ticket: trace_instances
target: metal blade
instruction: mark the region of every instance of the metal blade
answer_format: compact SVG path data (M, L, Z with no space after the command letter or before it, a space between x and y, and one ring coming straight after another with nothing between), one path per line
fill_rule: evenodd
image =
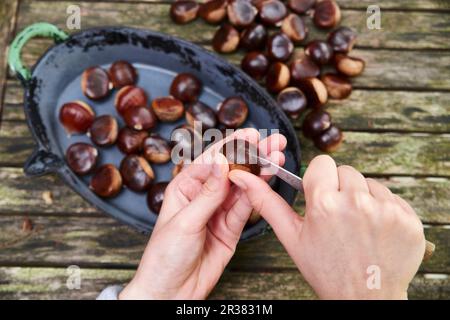
M281 167L274 163L262 157L258 156L258 162L262 168L263 168L267 170L268 169L270 174L274 174L275 175L287 183L295 189L301 191L299 192L304 193L303 184L302 179L294 174Z

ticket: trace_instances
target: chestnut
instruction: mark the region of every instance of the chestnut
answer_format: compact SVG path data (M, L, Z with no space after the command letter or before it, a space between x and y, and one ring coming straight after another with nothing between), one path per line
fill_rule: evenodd
M350 77L354 77L359 75L363 72L365 67L365 63L362 59L354 57L349 56L344 54L337 54L334 59L334 64L337 71L345 75Z
M112 84L106 71L100 67L95 66L87 69L83 72L81 80L81 86L83 94L90 99L94 100L98 100L104 98L109 95L110 91L112 88Z
M307 101L305 96L303 92L297 88L293 87L290 87L285 89L278 94L277 101L278 104L283 111L293 119L297 119L301 114L301 113L305 111L307 107Z
M89 188L100 197L109 198L116 196L120 191L122 187L122 178L120 173L114 165L110 164L105 164L98 168L95 172L90 182Z
M178 24L185 24L190 22L196 19L197 17L200 6L196 1L184 0L178 0L171 5L170 12L170 16L173 21Z
M143 141L148 137L148 133L145 131L138 131L131 129L127 127L123 127L125 128L120 129L117 140L117 145L120 151L126 154L133 154L141 152L143 145Z
M287 2L287 6L294 12L298 14L303 14L305 13L313 7L316 2L316 0L288 0Z
M321 134L317 136L313 139L314 143L315 146L319 149L325 152L332 152L338 149L343 140L343 135L341 131L337 126L331 125L328 129Z
M331 121L331 117L329 113L325 111L321 110L314 110L307 114L303 121L302 128L303 135L308 138L313 138L321 134L325 131L330 128L332 124Z
M287 87L290 81L290 75L289 68L283 63L279 62L275 62L270 66L266 76L266 87L269 91L273 93L277 93Z
M333 56L333 50L332 48L327 42L318 40L315 40L308 43L305 48L305 54L309 56L315 62L320 65L322 65L326 64L330 62Z
M175 165L172 170L172 178L174 178L183 170L184 166L184 162L182 161L181 161Z
M193 122L201 122L203 131L205 130L216 127L217 123L217 119L214 111L210 107L203 103L199 101L195 102L187 105L186 113L185 117L187 122L190 126L195 127Z
M341 12L339 7L337 3L333 0L323 0L316 3L313 18L314 23L317 27L322 28L332 28L339 24L341 17Z
M294 46L292 42L286 34L280 32L276 33L269 37L268 41L267 46L268 57L272 60L279 61L284 61L288 60L291 56L294 50Z
M229 0L227 8L228 19L232 25L238 28L246 27L252 24L258 12L258 10L254 7L250 1L246 0Z
M350 81L346 78L342 76L330 73L328 73L321 76L321 79L327 89L328 94L330 98L337 99L345 99L351 94L352 90L352 85Z
M116 120L113 116L109 115L103 115L96 118L93 122L89 130L89 135L91 139L96 145L101 146L109 146L115 143L117 139L118 135L118 124Z
M193 102L197 100L202 90L202 84L199 79L195 76L189 73L181 73L176 76L172 82L170 89L170 94L174 97L182 102Z
M238 48L239 42L239 33L232 25L228 24L223 24L216 32L212 40L212 45L214 50L220 53L230 53L234 51Z
M314 78L320 76L320 68L309 56L304 56L300 58L293 61L290 65L290 72L292 81L294 84L297 82L307 78Z
M243 59L241 63L241 69L253 78L257 80L261 80L266 74L269 66L269 62L266 56L260 52L254 51L246 54Z
M80 101L72 101L74 102L65 103L61 108L59 114L59 119L66 131L69 135L74 134L79 134L86 133L92 124L96 115L89 105L84 102Z
M225 19L227 15L227 0L211 0L200 5L199 13L198 13L201 18L210 24L214 24L219 23Z
M123 115L127 109L135 107L142 107L147 106L148 98L146 93L141 87L133 86L129 85L122 88L117 92L115 99L115 106L118 113L123 116Z
M229 164L229 170L241 170L249 172L255 175L259 175L261 172L261 168L257 161L258 151L257 147L253 145L249 142L245 140L241 139L233 139L224 144L220 150L220 151L226 158Z
M128 108L123 114L123 118L127 126L133 129L138 130L149 130L156 126L157 122L156 116L150 107L142 106L140 107Z
M357 36L356 32L351 29L347 27L340 27L329 34L327 40L335 52L342 53L347 53L351 51L356 41Z
M114 88L118 89L128 85L134 85L137 80L137 73L134 67L130 63L126 61L121 60L115 62L110 66L109 71L109 75Z
M240 40L240 46L245 49L250 51L253 50L261 50L265 47L267 39L267 31L265 27L261 24L253 24L247 28L241 33Z
M172 97L161 97L153 100L152 104L152 108L156 116L160 121L165 122L171 122L175 121L179 119L183 116L184 112L184 108L183 103L179 100Z
M150 162L156 163L158 164L165 163L169 161L171 157L171 148L169 142L157 134L152 134L144 140L143 145L143 156Z
M72 171L79 175L85 175L91 172L95 168L98 158L98 150L93 146L89 144L85 143L77 143L70 145L66 152L66 160L68 164Z
M248 111L249 113L248 107L246 103L242 98L238 97L229 97L222 102L219 106L217 114L218 119L220 123L224 125L228 128L236 129L243 125L246 120L248 116Z
M137 155L128 155L121 161L120 168L120 173L122 177L124 185L125 185L130 189L137 192L141 192L147 190L154 181L155 177L153 170L147 160Z
M306 38L308 33L308 29L305 25L303 19L299 16L295 14L290 14L283 20L282 24L281 29L294 43L298 43L305 39Z
M308 107L317 108L323 105L327 102L328 98L328 93L326 88L322 81L316 78L307 78L296 82L296 86L304 93L307 98L308 103Z
M273 26L277 26L281 25L282 20L285 18L288 12L286 7L284 3L278 0L267 0L262 2L258 9L259 9L259 16L262 22L265 24Z
M159 214L160 211L164 200L164 194L169 182L160 182L155 184L150 188L150 189L147 195L147 202L148 206L153 213L158 214Z
M186 124L184 124L179 126L174 129L171 135L171 140L173 143L173 148L172 152L174 163L178 160L176 157L180 157L184 159L194 160L203 150L204 143L203 145L202 135L192 127ZM185 154L184 151L188 151L188 154Z

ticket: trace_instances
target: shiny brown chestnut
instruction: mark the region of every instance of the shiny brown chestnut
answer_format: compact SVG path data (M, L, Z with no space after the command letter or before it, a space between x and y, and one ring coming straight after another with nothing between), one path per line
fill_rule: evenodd
M355 57L350 56L343 54L337 54L334 58L334 65L337 71L345 75L350 77L354 77L359 75L363 72L365 67L365 63L362 59Z
M280 32L276 33L269 37L267 44L267 48L268 56L271 60L278 61L284 61L288 60L291 56L294 50L294 46L292 42L286 34Z
M258 12L258 10L254 7L250 1L246 0L229 0L227 8L228 19L230 23L234 26L238 28L243 28L248 26L252 24Z
M90 99L94 100L98 100L104 98L109 95L112 88L112 84L106 71L100 67L96 66L87 69L83 72L81 80L81 86L83 94Z
M127 126L133 129L138 130L149 130L153 128L157 125L157 118L153 110L148 107L141 106L143 107L139 107L129 108L123 113L123 118Z
M93 146L89 144L85 143L77 143L70 145L66 152L66 160L68 164L72 171L79 175L85 175L91 172L95 167L97 163L99 153L97 149Z
M241 69L253 78L257 80L261 80L266 74L268 70L269 66L269 61L263 53L255 51L253 51L246 54L243 59L241 63Z
M152 134L144 140L143 145L143 156L150 162L159 164L168 162L171 157L171 147L168 141L167 141L158 134Z
M200 5L196 1L184 0L178 0L171 5L170 12L170 16L173 21L178 24L185 24L190 22L196 19L199 11Z
M211 0L200 5L199 13L198 13L201 18L207 22L211 24L215 24L219 23L225 19L227 15L227 0Z
M214 50L220 53L230 53L235 51L238 47L240 39L239 32L230 24L224 24L217 30L213 37L212 41L212 45Z
M126 61L121 60L115 62L110 66L109 71L109 75L114 88L118 89L128 85L134 85L137 80L137 73L135 68L130 63Z
M229 164L229 170L241 170L249 172L255 175L259 175L261 172L261 168L257 160L258 151L257 147L253 145L247 141L242 139L234 139L229 141L223 145L220 151L226 158Z
M336 151L339 147L343 140L343 135L341 131L337 126L331 125L329 129L325 131L321 134L317 136L313 139L314 143L315 146L319 149L325 152L331 152Z
M278 0L267 0L262 2L258 9L259 9L259 17L261 21L265 24L273 26L280 26L283 20L288 13L288 11L284 3Z
M313 138L321 134L331 127L332 123L331 117L329 113L320 109L314 110L307 114L303 121L302 128L303 135L308 138Z
M158 215L160 211L164 200L164 194L169 182L160 182L151 186L151 187L147 195L147 202L149 209L154 213Z
M281 30L295 43L299 43L307 37L308 33L308 29L305 25L304 20L299 16L295 14L289 14L283 21L281 26Z
M147 106L148 100L147 94L142 88L135 86L126 86L120 89L117 93L115 99L115 106L118 113L123 116L126 110L130 108Z
M324 65L330 62L333 56L333 50L332 48L327 42L318 40L315 40L308 43L305 48L305 54L309 56L316 63L320 65Z
M122 178L120 173L114 165L110 164L105 164L97 169L94 174L91 180L89 188L100 197L109 198L116 196L121 190L122 186Z
M142 152L143 142L148 136L148 133L145 131L138 131L131 129L127 127L123 127L125 128L120 129L117 140L117 145L120 151L126 154L134 154Z
M317 108L323 105L327 102L328 98L328 93L326 88L322 81L316 78L307 78L297 82L296 85L305 95L307 99L308 103L308 107L313 108Z
M324 0L316 3L313 18L314 23L317 27L322 28L332 28L339 24L341 17L341 12L339 7L337 3L333 0Z
M195 76L189 73L181 73L176 76L172 82L170 89L170 94L174 97L182 102L193 102L197 100L202 90L202 84L200 80Z
M297 119L307 108L307 102L306 97L302 91L297 88L293 87L288 87L280 92L277 98L277 102L281 109L288 115L293 119Z
M160 121L165 122L171 122L175 121L179 119L183 116L184 112L184 107L183 103L179 100L169 96L170 97L162 97L154 99L152 103L152 108L156 116Z
M93 122L89 130L89 135L91 139L96 145L101 146L108 146L112 145L116 142L118 135L118 125L117 121L113 116L109 115L103 115L96 118Z
M336 74L328 73L321 76L321 80L324 84L327 89L328 94L330 98L337 99L344 99L351 95L352 89L352 85L350 81L346 78Z
M121 161L120 168L120 173L122 177L124 185L125 185L130 189L137 192L141 192L147 190L154 181L155 177L153 170L147 160L142 157L135 155L128 155Z
M236 129L243 125L246 120L248 116L248 111L249 113L248 107L246 103L242 98L238 97L229 97L223 101L220 105L218 109L217 116L220 123L224 125L228 128Z
M61 108L59 114L59 119L66 131L69 135L86 133L92 124L95 117L95 113L87 103L80 101L72 101L74 102L65 103Z
M270 92L274 93L278 93L289 85L290 79L290 75L289 68L283 63L279 62L275 62L270 66L266 76L266 87Z
M186 107L186 112L185 116L188 124L193 127L195 122L200 122L202 125L202 130L205 130L216 127L217 123L217 118L215 112L208 106L200 101L196 101L196 102L188 104Z
M287 3L288 7L294 12L298 14L304 14L314 6L316 2L316 0L288 0Z
M327 40L335 52L342 53L347 53L351 51L356 41L357 36L356 32L351 29L347 27L340 27L329 34Z
M302 57L295 60L290 64L290 68L291 80L294 84L297 82L307 78L314 78L320 76L320 68L311 58L307 56Z
M250 51L255 50L261 50L265 47L267 40L267 31L265 27L261 24L253 24L247 28L241 33L240 40L240 46L245 49Z

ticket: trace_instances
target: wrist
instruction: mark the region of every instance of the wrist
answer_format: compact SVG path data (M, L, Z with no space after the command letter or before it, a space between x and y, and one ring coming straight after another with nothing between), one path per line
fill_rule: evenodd
M130 283L127 284L123 290L119 293L118 298L120 300L157 300L158 298L151 294L148 289L143 288L139 285L140 284L134 280L136 279L132 279Z

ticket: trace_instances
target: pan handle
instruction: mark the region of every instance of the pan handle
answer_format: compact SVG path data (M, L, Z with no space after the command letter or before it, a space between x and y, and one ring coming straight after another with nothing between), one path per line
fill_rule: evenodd
M10 68L17 76L24 86L31 78L31 70L24 66L21 60L21 51L24 45L33 37L52 37L56 44L65 40L69 37L66 33L54 25L42 22L33 24L27 27L18 34L13 41L10 46L8 54L8 63Z
M47 151L40 147L37 147L33 152L31 156L26 160L24 167L24 171L27 176L41 176L48 173L56 171L61 168L63 164L61 160L55 155Z

